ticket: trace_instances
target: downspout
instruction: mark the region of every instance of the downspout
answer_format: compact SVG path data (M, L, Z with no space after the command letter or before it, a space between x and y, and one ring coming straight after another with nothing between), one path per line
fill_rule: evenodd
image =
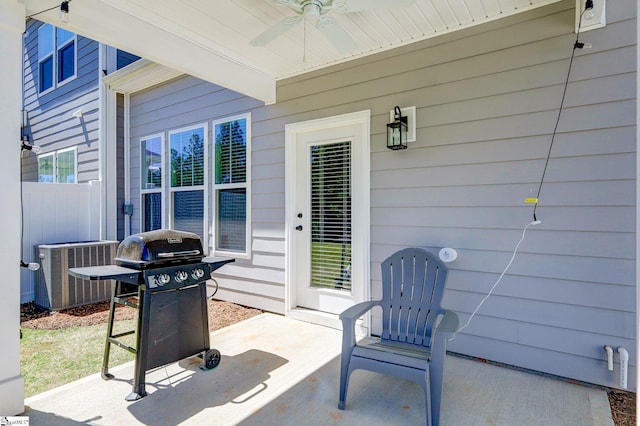
M101 240L105 239L106 233L106 204L107 200L106 189L106 178L105 174L106 166L106 141L107 137L106 126L106 115L107 107L106 98L104 92L105 88L102 79L104 75L103 70L106 70L106 46L99 42L98 82L99 98L98 102L99 108L99 132L98 155L98 179L100 183L99 234L98 238Z
M112 48L100 43L99 56L99 106L100 110L99 119L100 134L99 149L99 178L101 185L100 220L100 239L108 239L115 240L117 236L117 204L116 149L116 137L115 120L117 113L115 95L101 78L115 70L115 59Z
M123 125L124 129L123 135L124 139L124 196L126 205L131 206L131 189L130 184L131 180L130 171L130 150L131 146L130 141L130 93L123 93L124 101L124 121ZM132 214L125 214L125 237L132 234Z
M640 253L640 215L637 208L640 204L640 177L640 146L640 74L640 27L637 23L640 22L640 8L636 7L636 100L636 260L636 347L636 354L640 353L640 327L637 325L640 324L640 286L638 285L640 274L640 262L638 259L638 253ZM636 387L640 380L640 368L636 368ZM636 398L636 412L640 412L640 398Z

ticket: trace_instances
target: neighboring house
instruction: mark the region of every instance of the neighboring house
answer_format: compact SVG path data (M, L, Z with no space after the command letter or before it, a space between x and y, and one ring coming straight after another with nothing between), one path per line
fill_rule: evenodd
M236 256L237 261L215 274L220 289L216 297L324 324L337 325L335 315L346 305L380 295L380 262L399 248L416 245L434 251L450 246L459 251L458 259L451 265L444 306L458 312L463 323L498 279L532 215L533 206L523 200L535 196L544 176L537 217L543 223L530 228L508 273L468 327L448 346L452 351L578 380L614 387L619 386L618 372L608 372L603 346L624 347L630 352L629 388L636 389L635 223L636 143L636 22L621 2L608 2L607 25L584 36L595 48L576 51L564 105L548 164L546 163L574 43L574 2L564 2L277 82L277 104L270 105L204 81L145 62L138 65L167 76L167 81L141 81L135 64L103 79L111 90L125 98L125 148L128 163L125 203L133 205L131 233L169 226L201 234L210 255ZM404 151L388 151L385 140L392 107L416 107L416 140Z
M125 217L122 207L124 196L122 173L104 174L106 157L111 156L116 170L124 168L124 142L122 128L122 113L118 119L117 112L123 110L122 97L109 100L100 78L135 61L138 57L34 19L28 19L24 36L23 91L23 120L22 139L25 144L38 146L41 151L23 151L21 181L32 182L73 184L101 180L103 194L101 198L104 217L100 233L104 239L122 239L125 232ZM25 273L22 280L21 303L33 300L32 284L25 283ZM41 220L52 213L26 211L25 216L26 228L30 220ZM56 243L69 241L41 241L37 243Z

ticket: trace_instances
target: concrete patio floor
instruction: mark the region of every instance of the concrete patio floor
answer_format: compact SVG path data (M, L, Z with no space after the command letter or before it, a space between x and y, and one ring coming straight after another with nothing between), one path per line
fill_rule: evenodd
M24 407L31 426L48 425L237 425L414 425L425 424L423 391L414 383L363 371L353 372L345 412L337 409L341 332L271 314L261 315L212 333L211 345L222 352L222 361L215 370L199 371L200 360L194 357L147 373L146 390L150 395L135 402L126 402L124 398L132 391L133 363L110 369L116 378L108 382L94 375L27 399ZM442 425L613 425L605 391L448 355L446 362Z

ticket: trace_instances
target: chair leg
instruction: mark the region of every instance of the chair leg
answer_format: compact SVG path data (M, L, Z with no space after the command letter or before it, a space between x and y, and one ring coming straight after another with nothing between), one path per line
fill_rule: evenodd
M340 383L340 387L339 402L338 407L341 411L345 409L346 401L346 396L348 388L350 372L349 371L350 356L344 356L344 354L341 358Z
M425 419L425 424L428 426L436 426L438 423L432 423L432 397L430 375L428 366L425 372L425 380L423 385L422 385L424 393L425 401L426 414Z
M443 384L443 368L435 368L431 371L430 378L431 404L431 409L432 411L431 416L432 422L432 426L439 426Z

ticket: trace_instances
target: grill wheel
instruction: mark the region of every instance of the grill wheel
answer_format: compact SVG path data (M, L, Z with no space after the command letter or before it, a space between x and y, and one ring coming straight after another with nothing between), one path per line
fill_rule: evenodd
M221 354L218 350L214 349L210 349L205 353L204 362L204 366L200 366L205 370L210 370L216 368L219 364L221 360Z

